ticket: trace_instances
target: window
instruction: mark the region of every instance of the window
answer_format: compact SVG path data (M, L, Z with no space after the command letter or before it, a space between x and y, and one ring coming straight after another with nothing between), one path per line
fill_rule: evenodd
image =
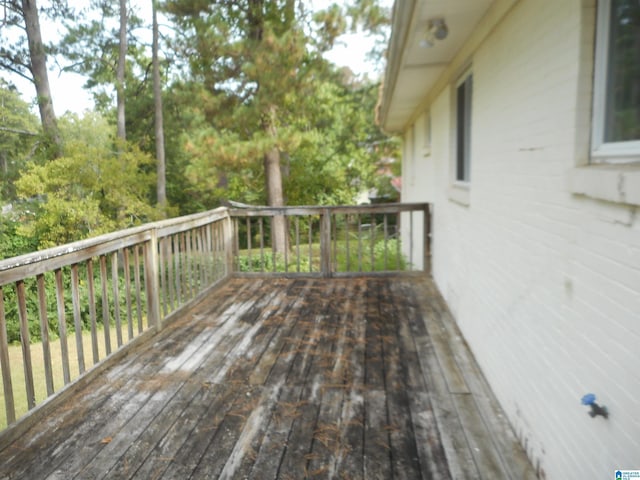
M456 87L456 137L455 141L456 153L456 157L455 180L459 182L470 182L470 166L471 154L470 150L471 144L471 116L472 94L472 75L469 73L462 77Z
M640 5L637 0L598 0L595 50L591 142L589 164L582 163L583 155L576 159L581 163L568 172L568 188L571 193L622 205L640 206L640 63L638 59L638 45L640 41ZM591 23L583 28L594 28Z
M640 161L640 61L638 61L638 45L640 41L640 5L637 0L599 0L598 5L598 13L596 43L592 146L592 163Z

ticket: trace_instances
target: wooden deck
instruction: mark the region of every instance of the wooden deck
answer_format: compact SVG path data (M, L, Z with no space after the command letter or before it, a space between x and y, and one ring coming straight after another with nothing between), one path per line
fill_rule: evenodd
M432 282L424 277L397 276L338 279L233 278L217 288L161 332L138 343L129 354L70 395L12 444L0 437L0 479L68 479L72 478L207 479L271 479L336 478L343 479L444 478L535 478L534 473Z

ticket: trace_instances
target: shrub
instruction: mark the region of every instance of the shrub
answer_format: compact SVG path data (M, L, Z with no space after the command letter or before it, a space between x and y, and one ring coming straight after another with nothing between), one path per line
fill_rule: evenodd
M280 254L276 254L275 268L274 270L273 254L269 251L265 251L264 257L257 253L253 254L250 256L246 254L239 255L237 258L237 264L239 272L285 272L286 268L284 257Z

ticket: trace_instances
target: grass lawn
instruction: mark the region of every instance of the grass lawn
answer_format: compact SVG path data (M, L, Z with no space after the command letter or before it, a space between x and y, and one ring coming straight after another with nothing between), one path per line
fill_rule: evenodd
M399 249L397 239L379 240L372 244L370 238L363 238L359 243L356 237L350 241L347 250L347 242L343 240L334 241L331 245L332 267L338 272L360 272L399 270L405 270L410 267ZM284 255L276 255L274 268L274 257L270 246L265 247L261 252L259 248L241 249L236 263L240 272L258 272L262 271L271 272L295 272L299 271L304 272L320 272L320 243L311 243L311 249L308 243L302 243L299 247L291 244L286 260L286 268Z
M22 357L22 350L20 345L9 345L9 353L16 419L28 412L28 406ZM44 356L41 342L30 344L36 401L36 405L40 403L47 398L44 364ZM51 358L54 386L54 390L58 391L64 386L63 377L61 346L60 338L50 342ZM75 333L71 333L67 339L71 381L79 376ZM83 346L85 367L86 371L94 365L92 349L91 332L83 331ZM0 431L7 426L4 392L0 386ZM106 357L104 329L100 328L97 332L98 338L98 348L100 361ZM117 349L117 339L115 327L112 325L110 329L111 347L112 352ZM123 324L123 343L127 342L128 336L126 324ZM142 328L147 329L146 321ZM137 332L136 326L133 333Z

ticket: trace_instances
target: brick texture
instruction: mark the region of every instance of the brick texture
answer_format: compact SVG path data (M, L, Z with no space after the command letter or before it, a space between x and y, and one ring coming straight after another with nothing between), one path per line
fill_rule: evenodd
M452 87L443 89L431 105L431 156L423 155L423 119L418 117L405 146L403 201L431 201L434 205L433 273L482 369L507 413L513 427L542 478L612 478L615 468L640 468L640 208L573 195L567 188L567 173L578 165L589 139L584 127L586 114L590 113L591 92L582 88L592 71L580 64L590 50L595 19L593 2L564 0L520 0L473 53L472 158L469 206L452 201L449 192L452 176ZM590 418L579 400L586 392L596 393L598 402L609 407L610 419Z

